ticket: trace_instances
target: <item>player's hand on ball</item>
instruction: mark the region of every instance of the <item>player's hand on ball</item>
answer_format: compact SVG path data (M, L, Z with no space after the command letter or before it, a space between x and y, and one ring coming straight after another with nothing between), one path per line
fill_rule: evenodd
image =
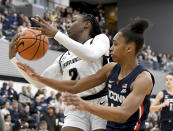
M85 110L86 104L86 102L79 97L73 94L67 93L65 93L64 95L63 93L62 100L63 101L65 105L73 105L74 107L74 109L81 110Z
M50 24L49 24L44 20L41 18L39 17L41 16L37 16L37 20L36 18L32 18L30 19L36 23L36 24L40 26L41 27L36 29L38 29L43 33L41 34L47 35L45 36L52 37L53 38L56 34L58 31L58 29L54 26Z
M16 44L18 39L20 35L18 34L16 34L11 41L10 45L9 46L9 59L11 59L16 56L17 51L16 48Z
M38 81L38 80L40 76L39 74L38 74L29 66L28 65L21 62L17 62L17 66L21 69L29 76L34 80Z

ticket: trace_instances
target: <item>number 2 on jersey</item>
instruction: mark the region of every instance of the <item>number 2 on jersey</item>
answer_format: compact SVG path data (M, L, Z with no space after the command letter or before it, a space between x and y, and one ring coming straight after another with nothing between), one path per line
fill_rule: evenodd
M76 80L78 76L78 72L76 68L73 68L69 70L69 75L71 76L71 80Z

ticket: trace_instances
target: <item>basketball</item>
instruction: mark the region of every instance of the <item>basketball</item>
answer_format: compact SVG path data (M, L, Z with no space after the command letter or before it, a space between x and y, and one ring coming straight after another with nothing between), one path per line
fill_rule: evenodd
M21 33L20 34L20 35L16 44L16 47L17 51L21 57L27 60L28 60L32 61L37 60L43 57L47 51L48 49L48 38L44 35L41 34L41 31L34 29L29 28L29 29L26 30Z

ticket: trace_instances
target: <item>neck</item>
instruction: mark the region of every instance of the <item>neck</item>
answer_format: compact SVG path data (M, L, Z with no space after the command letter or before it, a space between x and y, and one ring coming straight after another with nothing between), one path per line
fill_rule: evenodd
M169 93L173 94L173 87L168 87L167 90Z
M79 33L79 37L78 35L75 40L80 43L82 43L89 39L90 38L88 33L84 32L80 34Z
M121 70L119 74L120 78L120 79L125 77L126 76L135 69L138 64L137 59L135 58L130 58L132 59L127 59L121 62L118 63L121 65Z

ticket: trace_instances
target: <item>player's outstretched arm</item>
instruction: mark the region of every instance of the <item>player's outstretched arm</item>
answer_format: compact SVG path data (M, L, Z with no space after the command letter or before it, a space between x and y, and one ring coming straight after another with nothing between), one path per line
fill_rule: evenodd
M71 51L80 58L86 61L91 62L95 61L96 60L102 56L105 55L105 54L107 55L109 54L106 54L109 50L110 46L110 42L108 38L105 34L100 34L96 36L93 40L92 44L86 45L80 43L70 38L66 35L59 31L58 31L55 36L54 39L61 43L62 45Z
M64 92L68 92L73 93L75 94L92 88L105 82L107 78L108 74L112 69L115 65L115 63L111 63L106 65L95 74L89 76L80 80L62 80L52 79L45 77L41 76L35 72L32 68L27 65L20 62L17 63L17 64L20 69L21 69L29 76L34 80L42 83L56 90Z
M150 108L150 112L155 112L159 111L164 107L169 106L169 103L170 102L166 101L162 103L160 103L163 97L163 93L161 90L157 95L156 97L151 104Z
M56 40L69 50L70 50L76 55L80 58L86 61L92 62L92 61L96 60L107 53L109 50L110 46L110 42L108 37L104 34L97 35L94 39L92 44L88 45L87 46L80 43L70 38L66 35L63 33L59 31L53 26L50 24L46 23L43 19L38 16L39 22L37 19L33 18L31 19L40 26L39 30L41 30L42 34L47 35L49 37L54 37L55 41Z
M82 99L76 96L71 94L67 94L63 96L63 100L66 105L74 105L76 109L83 110L85 110L102 118L106 120L113 121L117 122L122 123L126 122L141 106L142 109L142 104L144 99L146 95L150 93L153 87L153 85L152 81L150 77L151 77L149 73L145 74L146 73L142 73L142 75L138 78L135 81L132 87L132 91L124 101L121 106L117 107L109 107L98 105L94 103L82 100Z

